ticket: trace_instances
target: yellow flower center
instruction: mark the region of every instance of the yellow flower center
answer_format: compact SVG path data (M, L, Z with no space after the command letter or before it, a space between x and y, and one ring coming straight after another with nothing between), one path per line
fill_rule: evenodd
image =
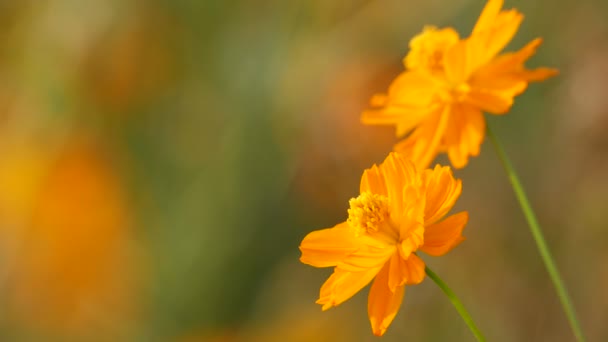
M410 51L405 59L405 64L408 69L426 69L435 72L442 71L444 64L444 55L447 49L459 40L458 34L452 29L448 28L440 30L433 26L428 26L424 28L423 32L414 37L410 42Z
M367 192L364 192L356 198L350 199L349 203L350 207L348 211L349 216L347 221L352 229L354 229L357 234L366 233L364 232L371 233L378 231L381 225L388 216L388 198L384 196Z

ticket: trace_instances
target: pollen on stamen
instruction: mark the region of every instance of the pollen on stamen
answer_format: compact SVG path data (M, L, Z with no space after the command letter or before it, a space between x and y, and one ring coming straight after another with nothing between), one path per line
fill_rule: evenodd
M349 203L350 207L348 211L349 216L347 222L356 234L371 233L378 231L381 225L388 216L388 198L384 196L367 192L364 192L356 198L350 199Z

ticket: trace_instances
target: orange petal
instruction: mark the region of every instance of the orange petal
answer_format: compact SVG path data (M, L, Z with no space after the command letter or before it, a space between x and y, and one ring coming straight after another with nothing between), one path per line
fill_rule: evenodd
M426 200L425 190L421 183L403 188L403 197L404 201L403 208L400 219L397 221L399 225L399 240L401 241L398 247L400 255L403 259L407 259L411 253L418 249L423 243L425 206Z
M402 73L394 80L390 86L387 94L377 94L373 96L370 102L371 106L376 108L363 112L361 120L364 124L375 125L397 125L396 136L401 136L410 131L431 114L429 109L439 88L437 81L430 75L424 72L414 71L407 71Z
M471 51L474 51L477 56L477 67L487 63L497 55L512 40L518 29L523 19L523 15L519 12L515 10L510 10L506 11L502 11L496 16L494 21L484 30L473 34L469 39L471 46Z
M403 299L405 291L405 286L400 286L391 291L388 286L389 270L389 265L386 265L378 274L370 289L368 300L368 313L374 335L379 336L383 335L395 317L398 311Z
M514 68L518 68L528 59L535 54L537 49L542 43L542 38L537 38L531 41L518 51L506 53L499 56L494 60L489 68L499 70L511 70Z
M361 179L360 186L360 193L369 192L375 194L386 196L388 197L388 194L385 180L382 173L377 165L373 165L370 169L366 169L363 174Z
M470 156L475 156L479 155L481 145L484 139L486 131L486 124L484 116L479 110L472 109L466 110L466 107L464 110L464 126L462 131L461 140L466 143L468 148L467 151Z
M399 254L394 254L390 260L389 267L389 272L388 283L389 289L394 293L399 286L418 284L423 281L425 274L425 263L417 255L411 254L407 259L403 259Z
M479 146L483 140L485 124L483 116L479 110L472 107L468 109L477 113L470 119L474 121L470 123L467 113L463 112L464 105L460 104L454 104L452 114L443 141L443 145L448 154L450 161L455 168L461 168L466 166L469 160L469 154L477 155L479 152ZM476 130L472 130L470 126L477 128L477 123L481 120L481 126ZM475 136L471 135L472 138L476 136L480 139L476 140L468 137L472 133L477 133ZM470 133L465 135L465 132Z
M346 256L341 262L337 264L337 267L344 270L352 272L360 272L372 268L376 268L380 267L389 260L390 256L396 252L395 245L386 243L382 241L374 239L373 236L364 235L359 237L360 240L364 241L362 246L354 252ZM373 235L382 234L379 232Z
M526 80L535 82L542 81L548 78L558 75L559 71L557 69L540 67L536 69L530 70L523 70L519 72L514 73L515 76Z
M406 263L404 259L397 253L392 255L389 263L388 282L388 286L391 292L395 292L397 288L402 286L406 284L407 280L406 267Z
M433 72L441 70L442 58L447 48L459 41L459 34L452 28L439 29L433 26L426 26L422 32L411 39L409 45L410 49L407 55L403 60L404 65L408 70L417 69L425 69Z
M516 74L519 72L508 69L498 69L491 67L493 66L492 62L489 66L481 69L472 77L469 83L472 91L479 92L492 93L496 96L505 97L503 101L511 103L512 102L512 98L521 93L526 89L528 80ZM474 105L480 106L480 103L474 103ZM466 102L468 99L464 98ZM482 106L481 108L485 110Z
M425 72L415 71L407 71L400 74L392 83L389 88L388 94L389 100L388 99L389 104L400 106L404 106L424 108L429 106L434 99L435 94L438 89L439 85L435 79L429 74Z
M546 68L541 68L533 70L528 70L524 68L524 63L529 57L533 55L542 41L541 39L535 39L517 52L504 54L496 58L476 72L469 81L472 90L465 100L471 104L493 114L503 114L509 110L515 96L521 94L526 88L529 81L540 81L557 74L557 70Z
M486 112L494 114L503 114L509 111L513 103L513 96L508 94L503 94L489 91L485 91L478 89L472 89L466 96L466 102ZM522 92L526 86L526 82L518 82L522 89Z
M472 32L473 34L481 32L487 30L491 27L495 20L503 5L503 0L489 0L484 7L476 24Z
M454 109L450 119L443 144L447 151L452 165L456 168L461 168L467 165L469 156L476 156L479 154L480 146L484 139L485 135L485 119L479 109L465 104L454 105Z
M512 11L507 12L502 12L498 17L505 20L499 21L495 30L485 31L482 33L460 41L452 46L446 51L444 59L445 70L447 79L453 84L459 84L467 82L477 71L485 67L510 40L516 31L521 20L521 16L518 12Z
M412 254L405 262L405 267L403 271L407 280L406 285L412 285L421 283L424 279L426 275L425 270L425 265L424 261L415 254Z
M322 286L320 292L320 297L315 303L323 305L322 310L325 311L342 303L350 298L369 283L378 273L382 267L380 267L358 272L351 272L336 268L334 272Z
M433 100L435 93L440 85L437 82L430 74L420 71L405 71L398 75L389 87L388 94L376 94L371 99L369 104L373 107L389 107L393 106L400 107L411 107L424 108L428 106Z
M441 110L436 109L434 113L430 115L429 119L424 122L414 130L410 136L402 141L395 145L394 150L401 153L415 164L418 170L424 170L434 160L438 153L441 140L445 132L449 116L450 106L444 106Z
M535 54L537 49L542 43L542 38L536 38L517 51L503 54L497 57L493 60L487 66L482 69L482 74L489 74L488 79L493 79L498 75L508 75L512 72L524 71L524 64L529 58ZM554 76L557 72L555 69L543 68L538 69L539 70L544 70L543 73L547 72L548 76ZM538 79L530 79L524 78L520 80L529 81L536 80Z
M346 222L343 222L332 228L314 231L308 234L303 240L299 248L302 253L300 260L303 263L318 267L326 267L335 266L350 254L361 248L361 241L357 239Z
M428 226L436 222L446 215L453 206L460 195L462 190L462 184L460 179L454 179L450 167L443 167L436 165L434 169L425 171L422 176L423 180L426 185L426 193L425 224Z
M468 212L461 212L450 216L441 222L426 227L424 239L425 239L425 243L420 249L429 255L440 256L445 254L460 243L465 239L461 234L468 220Z
M379 167L381 173L386 185L391 214L398 214L402 213L403 198L402 197L404 188L409 185L415 182L417 175L416 169L412 162L403 155L399 153L391 152Z
M461 40L446 51L444 59L444 64L446 76L451 83L458 84L468 81L467 80L479 63L475 62L476 55L471 50L471 46L469 40Z
M373 110L368 110L362 113L361 122L368 125L396 125L396 135L399 137L404 135L413 129L423 121L430 113L429 107L417 107L405 106L391 105L384 108Z

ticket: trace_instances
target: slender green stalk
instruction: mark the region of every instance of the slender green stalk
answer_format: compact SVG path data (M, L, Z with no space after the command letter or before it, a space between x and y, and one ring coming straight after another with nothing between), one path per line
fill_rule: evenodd
M476 326L471 317L460 301L453 292L442 279L427 266L425 269L426 274L436 283L447 296L453 305L478 341L482 342L486 341L482 334Z
M502 146L488 125L487 129L488 135L494 146L497 154L508 176L510 182L521 207L537 246L539 252L552 281L564 311L577 341L583 342L585 339L570 298L546 242L535 214L531 207L524 190L515 171Z

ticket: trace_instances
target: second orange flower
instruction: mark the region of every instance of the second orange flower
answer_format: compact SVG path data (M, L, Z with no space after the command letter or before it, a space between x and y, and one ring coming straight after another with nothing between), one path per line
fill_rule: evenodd
M538 37L516 52L498 55L511 40L519 28L523 15L516 10L502 10L503 0L489 0L477 21L470 37L462 40L453 28L439 29L435 27L427 27L410 42L410 51L404 59L406 70L393 81L386 94L376 94L371 101L372 109L363 113L362 121L367 124L395 125L398 137L407 136L395 146L395 151L401 152L411 158L420 169L427 168L439 153L446 152L452 164L457 169L466 166L469 156L477 156L485 135L485 121L482 112L499 115L507 113L513 104L514 97L522 93L530 82L543 80L556 74L556 70L547 68L525 69L524 62L532 56L542 41Z

